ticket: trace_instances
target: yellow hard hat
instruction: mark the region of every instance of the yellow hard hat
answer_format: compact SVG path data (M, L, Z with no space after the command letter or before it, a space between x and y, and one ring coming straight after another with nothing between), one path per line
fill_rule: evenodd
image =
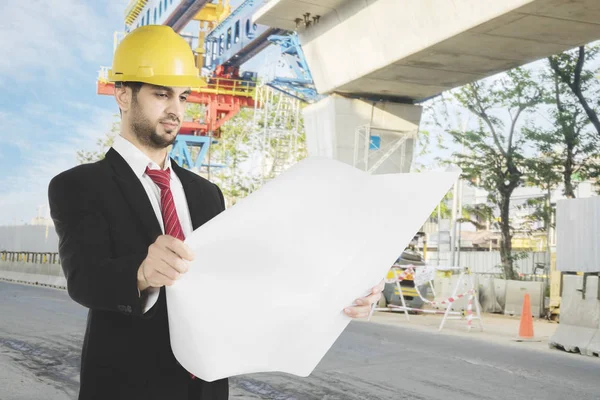
M169 26L159 25L146 25L131 31L119 44L114 55L112 68L108 73L108 80L112 82L141 82L160 86L175 87L186 87L197 88L206 86L205 82L199 75L199 71L195 64L194 55L188 43Z

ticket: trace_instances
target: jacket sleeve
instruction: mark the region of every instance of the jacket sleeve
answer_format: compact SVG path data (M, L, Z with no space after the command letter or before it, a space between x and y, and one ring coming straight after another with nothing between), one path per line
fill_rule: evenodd
M126 315L142 316L142 304L137 287L137 270L148 253L133 254L117 258L111 258L110 229L98 203L99 199L89 178L70 170L53 178L49 185L48 194L51 214L59 240L59 254L62 266L67 282L68 293L73 300L88 308L119 312Z
M221 206L221 212L225 211L226 207L224 197L222 192L218 185L214 184L213 184L215 187L218 193Z

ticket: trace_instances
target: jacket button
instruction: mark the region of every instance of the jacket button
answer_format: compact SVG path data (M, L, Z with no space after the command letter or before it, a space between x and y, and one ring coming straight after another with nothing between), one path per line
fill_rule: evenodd
M118 306L118 310L123 313L127 314L131 314L132 313L132 309L131 306L119 305Z

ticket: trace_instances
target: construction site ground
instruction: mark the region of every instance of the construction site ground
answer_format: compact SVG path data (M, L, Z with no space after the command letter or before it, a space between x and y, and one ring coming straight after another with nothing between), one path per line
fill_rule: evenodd
M542 342L512 342L518 331L519 318L499 315L483 315L484 331L466 332L466 320L451 320L440 334L436 331L442 316L411 315L409 322L399 313L376 312L371 321L355 320L349 324L312 373L306 378L279 372L245 374L230 378L230 399L327 400L499 400L515 399L558 400L569 398L580 400L599 400L598 375L600 359L548 349L547 340L557 325L543 320L534 321L535 334ZM88 311L70 299L66 291L40 287L0 282L0 400L73 400L77 398L81 349Z
M439 327L443 316L419 313L409 315L409 322L403 313L379 311L373 314L370 323L374 323L419 330L446 335L461 336L480 341L492 342L498 344L538 350L556 351L548 348L548 340L558 327L557 322L537 318L533 318L534 336L535 341L514 341L518 336L520 321L520 317L497 314L482 313L482 320L483 330L479 330L479 324L477 320L472 320L472 329L468 331L466 319L456 320L447 320L443 329L439 332Z

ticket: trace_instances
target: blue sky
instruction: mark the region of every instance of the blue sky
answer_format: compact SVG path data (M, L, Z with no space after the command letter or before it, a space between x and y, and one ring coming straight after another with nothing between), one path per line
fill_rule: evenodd
M0 225L29 223L41 207L42 216L47 216L47 186L53 176L76 165L76 151L81 150L96 150L96 142L110 130L118 110L113 97L96 95L96 80L100 66L110 66L112 59L114 31L123 31L123 12L129 0L94 1L90 0L52 0L16 1L3 3L3 23L0 27L0 43L5 55L0 60L0 85L3 95L0 99L0 167L3 172L0 177ZM247 68L269 70L268 64L276 62L277 49L272 47L267 56L263 54L248 63ZM419 161L431 166L437 152ZM234 8L242 0L232 0Z
M47 204L47 186L52 177L65 170L77 165L76 154L77 150L97 150L96 142L110 130L118 110L113 97L96 95L96 80L100 66L110 66L112 61L114 31L123 31L123 14L129 0L94 1L90 0L39 0L35 1L11 1L3 3L3 23L0 27L0 41L4 54L0 61L0 88L3 93L0 103L0 167L3 172L0 176L0 226L28 223L40 212L42 216L49 216ZM230 3L235 8L242 0L234 0ZM263 63L253 60L251 68Z
M49 1L10 1L3 4L3 23L0 27L0 40L4 55L0 61L0 87L3 93L0 103L0 167L3 172L0 177L0 225L29 222L36 216L38 206L47 206L47 186L51 178L60 172L76 165L76 152L80 149L94 149L96 140L109 131L117 109L112 97L96 95L96 79L100 65L110 65L112 58L113 32L123 29L123 13L127 0L105 2L72 0Z

